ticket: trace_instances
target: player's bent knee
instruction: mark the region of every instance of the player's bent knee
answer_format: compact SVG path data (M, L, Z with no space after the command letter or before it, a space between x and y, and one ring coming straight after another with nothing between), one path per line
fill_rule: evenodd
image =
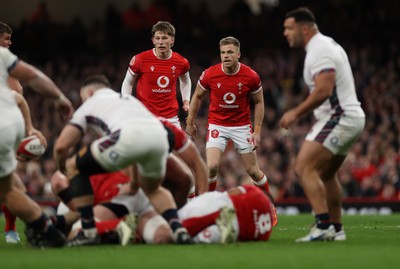
M167 243L172 242L172 236L168 223L159 215L158 215L151 217L146 223L143 232L143 239L146 243L153 244Z

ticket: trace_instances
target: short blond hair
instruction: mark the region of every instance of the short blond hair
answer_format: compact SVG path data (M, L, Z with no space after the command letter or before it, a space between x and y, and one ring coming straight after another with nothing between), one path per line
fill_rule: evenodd
M222 38L219 43L219 46L228 45L232 44L233 45L238 48L239 52L240 50L240 43L238 39L232 36L227 36L229 37Z

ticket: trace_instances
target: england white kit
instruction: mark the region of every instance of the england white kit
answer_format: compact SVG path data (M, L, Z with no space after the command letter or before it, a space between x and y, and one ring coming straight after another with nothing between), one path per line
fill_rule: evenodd
M7 79L8 79L10 70L14 67L18 60L17 56L13 55L7 48L0 47L0 178L10 174L15 170L17 162L16 159L15 152L21 140L24 136L24 120L21 112L16 103L14 95L8 85Z
M168 153L168 144L167 133L160 121L149 111L145 107L145 106L132 96L124 96L108 88L104 88L96 91L93 96L87 99L75 113L70 123L80 128L83 132L92 131L100 137L91 144L91 150L95 159L99 162L102 167L108 171L114 171L122 169L136 162L139 171L143 176L157 178L165 176L166 166L166 160Z
M317 32L307 44L303 75L305 81L311 93L315 87L314 78L321 73L326 72L335 72L336 80L332 96L314 110L314 116L318 120L305 139L307 140L320 142L334 154L340 154L345 155L351 146L363 131L365 123L365 115L357 98L352 70L346 53L342 47L331 38Z

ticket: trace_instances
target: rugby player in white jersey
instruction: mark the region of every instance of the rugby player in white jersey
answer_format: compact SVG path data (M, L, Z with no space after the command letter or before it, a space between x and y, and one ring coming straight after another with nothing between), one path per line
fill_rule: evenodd
M82 85L80 92L83 103L75 113L69 124L65 126L57 140L54 149L55 157L58 169L68 177L73 197L72 201L81 215L83 233L68 242L69 246L89 245L98 244L99 240L93 215L93 191L89 179L90 175L115 171L136 165L139 173L139 184L146 194L154 207L169 223L174 233L175 241L183 244L192 242L187 232L178 219L176 205L170 192L161 186L162 181L165 175L168 152L168 142L167 133L160 121L139 101L132 96L118 93L111 89L108 79L102 75L96 75L87 78ZM76 146L86 132L94 132L98 138L89 145L84 147L76 154L69 158L70 150Z
M310 91L309 96L296 107L284 113L279 123L280 127L286 129L295 123L298 118L312 112L317 120L307 135L298 154L295 166L295 171L299 178L315 215L315 224L308 235L295 241L304 242L326 240L345 240L346 236L342 227L341 210L342 189L337 177L337 171L345 159L349 150L363 131L365 123L365 115L357 98L351 67L346 53L342 47L331 38L320 33L313 13L308 8L302 7L287 13L284 22L284 34L291 48L303 47L306 52L303 75L305 81Z
M33 245L39 247L62 247L65 243L65 239L60 231L55 229L49 220L42 211L39 205L32 200L25 192L16 186L17 176L15 170L17 162L15 152L21 140L25 135L25 125L23 116L17 104L15 96L12 92L8 84L8 79L10 76L26 84L45 97L53 98L63 116L67 119L73 114L73 108L71 102L66 98L52 80L36 68L29 64L19 59L6 48L0 46L0 135L0 156L0 202L4 202L8 209L27 224L26 235L28 242Z

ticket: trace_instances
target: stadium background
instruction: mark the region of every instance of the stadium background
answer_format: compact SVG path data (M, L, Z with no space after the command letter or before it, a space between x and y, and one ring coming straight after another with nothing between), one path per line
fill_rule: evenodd
M293 172L293 163L300 144L312 121L311 116L301 119L288 136L283 135L277 126L281 113L301 100L309 93L302 81L303 50L289 50L282 35L284 14L289 10L305 4L314 11L321 32L336 39L347 51L352 65L359 98L367 115L366 129L340 171L340 180L344 188L345 201L360 208L364 205L385 205L399 211L400 191L400 120L399 116L400 92L399 18L400 6L394 1L365 1L359 0L337 1L303 1L275 0L245 1L237 0L212 1L208 0L132 1L107 1L103 0L69 1L32 1L14 0L1 4L0 20L10 24L14 31L11 48L19 57L36 65L52 78L77 107L80 103L78 90L83 78L89 74L104 73L111 79L114 89L119 90L130 59L134 54L151 48L150 33L151 26L159 20L168 20L175 25L177 31L175 49L190 61L192 82L194 86L202 70L219 61L218 40L231 34L241 40L242 62L253 67L261 75L266 106L261 146L258 151L259 165L269 178L276 201L282 205L296 205L302 210L308 210L303 193ZM49 145L47 152L40 161L19 165L18 170L32 196L41 201L55 201L47 183L55 167L52 157L52 146L62 126L57 114L46 101L36 96L28 88L24 93L31 108L34 126L42 131L48 139ZM218 186L220 190L247 180L246 175L234 150L227 150L221 168ZM201 127L201 137L196 142L204 155L204 146L207 106L203 104L197 124ZM247 2L259 3L259 10L250 8Z

